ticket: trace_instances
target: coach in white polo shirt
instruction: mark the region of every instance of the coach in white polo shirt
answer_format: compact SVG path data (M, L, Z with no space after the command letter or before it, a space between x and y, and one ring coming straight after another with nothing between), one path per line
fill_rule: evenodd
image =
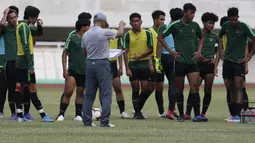
M118 32L109 29L105 29L107 25L107 20L106 16L102 13L97 13L94 17L94 26L83 35L82 42L82 48L84 48L84 55L87 56L86 67L86 91L84 95L83 106L83 118L84 126L96 126L92 122L92 108L96 95L97 89L100 88L102 92L102 114L100 119L101 127L113 127L115 126L109 123L109 118L111 110L112 94L112 75L110 67L109 58L109 40L117 38L123 36L124 30L125 22L121 21L119 24Z

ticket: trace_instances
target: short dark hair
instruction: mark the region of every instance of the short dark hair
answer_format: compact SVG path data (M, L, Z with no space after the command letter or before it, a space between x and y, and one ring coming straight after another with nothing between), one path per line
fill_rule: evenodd
M91 14L86 12L83 12L78 15L78 20L83 19L88 19L88 20L92 18L92 15Z
M12 13L15 13L17 16L17 12L15 10L11 9L10 9L8 13L8 15Z
M77 20L75 25L76 31L80 31L81 27L84 26L90 26L91 23L89 19L81 19Z
M239 11L238 8L234 7L230 8L229 8L227 12L227 16L229 17L234 16L238 16Z
M172 20L177 20L182 18L183 16L183 10L180 8L172 8L169 12L170 16Z
M19 14L19 9L15 6L13 5L8 7L12 10L15 10L17 15Z
M203 14L201 18L202 22L209 22L207 21L217 22L218 20L218 16L216 14L208 12L207 12Z
M227 16L225 16L221 18L220 23L221 28L225 23L229 21Z
M191 3L186 3L185 5L184 3L183 10L185 12L187 12L189 10L195 12L196 12L196 7Z
M139 18L141 21L141 15L138 13L133 13L129 16L129 20L132 21L133 18Z
M161 14L162 15L165 16L165 12L164 12L160 10L157 10L153 12L152 15L153 20L155 20L159 18Z
M37 8L33 6L28 6L25 8L24 15L24 19L28 19L30 17L35 18L33 17L38 17L40 13L40 10Z

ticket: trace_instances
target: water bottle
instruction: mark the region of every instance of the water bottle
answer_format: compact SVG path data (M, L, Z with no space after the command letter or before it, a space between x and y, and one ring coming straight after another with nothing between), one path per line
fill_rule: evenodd
M249 120L249 108L247 108L245 112L245 123L248 124Z
M243 107L240 114L241 118L240 123L245 124L246 120L245 122L245 111Z
M252 124L252 111L248 109L247 113L249 113L247 115L248 119L247 123L250 124Z
M252 109L252 122L254 125L255 121L255 109Z

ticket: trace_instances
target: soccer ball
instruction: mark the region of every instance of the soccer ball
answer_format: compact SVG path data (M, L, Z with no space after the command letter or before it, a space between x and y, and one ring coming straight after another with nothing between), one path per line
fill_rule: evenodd
M102 112L100 108L93 108L92 111L92 119L98 121L100 120L101 114Z

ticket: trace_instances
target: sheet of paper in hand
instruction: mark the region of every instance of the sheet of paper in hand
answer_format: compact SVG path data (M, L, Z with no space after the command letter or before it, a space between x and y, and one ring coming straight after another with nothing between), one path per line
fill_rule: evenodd
M116 58L123 54L125 51L126 50L118 49L111 49L109 50L110 54L110 57L108 58Z

